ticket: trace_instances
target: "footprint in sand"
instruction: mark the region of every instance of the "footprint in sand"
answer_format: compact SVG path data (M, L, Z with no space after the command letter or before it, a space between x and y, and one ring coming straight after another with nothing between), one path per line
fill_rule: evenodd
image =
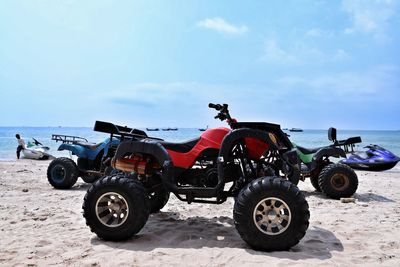
M37 247L43 247L49 245L50 245L53 243L47 240L41 240L34 246Z

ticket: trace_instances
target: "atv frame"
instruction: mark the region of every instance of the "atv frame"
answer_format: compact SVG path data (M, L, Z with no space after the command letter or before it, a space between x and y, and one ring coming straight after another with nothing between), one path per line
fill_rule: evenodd
M84 198L83 214L90 229L103 239L117 241L128 239L141 230L147 221L150 213L158 212L167 202L171 191L180 201L202 203L221 204L231 197L235 200L233 215L236 229L244 240L254 249L267 251L276 250L286 250L298 243L305 234L309 224L309 208L304 196L290 180L300 180L300 164L296 150L279 125L269 123L247 122L238 122L230 116L227 104L209 104L209 107L218 111L216 118L227 121L231 129L223 128L208 129L198 138L181 143L171 143L149 138L125 140L120 143L114 156L111 161L111 166L120 172L106 176L92 184ZM263 155L266 150L276 158L275 163L284 177L279 177Z
M212 187L204 187L182 186L177 184L176 177L184 170L175 166L163 144L158 140L127 140L120 143L111 164L114 168L122 170L118 166L118 161L132 154L138 154L151 155L162 166L161 179L162 185L170 192L174 194L180 201L203 203L211 203L220 204L226 201L227 197L236 197L239 190L252 179L254 179L254 166L244 170L243 177L239 180L232 180L227 174L227 167L235 161L244 164L251 164L246 153L246 149L242 141L247 138L253 138L269 145L271 150L281 159L280 164L283 173L290 180L299 180L300 174L300 167L296 151L284 132L280 128L277 124L253 122L238 122L232 121L230 124L233 130L224 137L222 144L216 159L217 169L217 184ZM232 120L227 110L223 110L215 117ZM230 189L225 191L225 185L229 182L234 182ZM237 157L232 157L234 153ZM209 199L214 197L214 201ZM129 169L123 170L129 172Z

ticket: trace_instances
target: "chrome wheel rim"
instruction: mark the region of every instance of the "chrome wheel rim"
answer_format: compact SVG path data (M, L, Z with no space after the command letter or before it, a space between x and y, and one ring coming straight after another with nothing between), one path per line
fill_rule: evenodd
M268 197L260 201L255 207L253 214L254 223L259 230L265 234L270 235L277 235L283 233L289 226L292 218L290 209L286 202L281 199L273 197Z
M95 208L96 215L99 221L104 225L108 227L117 227L121 225L125 222L128 217L129 213L129 207L127 202L125 198L121 195L115 192L107 192L98 198Z

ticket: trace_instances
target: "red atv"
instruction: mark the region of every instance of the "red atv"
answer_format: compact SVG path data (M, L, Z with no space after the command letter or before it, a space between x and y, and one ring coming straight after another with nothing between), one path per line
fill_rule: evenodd
M172 143L150 138L139 140L132 140L121 142L112 161L112 166L118 171L95 182L88 190L84 199L83 212L87 225L103 240L126 240L140 231L148 219L150 213L158 212L168 201L170 192L174 193L178 199L190 203L194 202L216 204L222 203L232 196L235 200L233 215L236 229L244 240L255 249L270 251L275 250L286 250L297 244L305 234L309 224L309 208L304 196L290 180L298 181L300 174L298 157L295 149L279 125L268 123L238 122L230 116L227 104L208 104L219 112L215 118L227 121L231 129L225 128L208 129L198 138L181 143ZM274 159L273 165L265 159Z

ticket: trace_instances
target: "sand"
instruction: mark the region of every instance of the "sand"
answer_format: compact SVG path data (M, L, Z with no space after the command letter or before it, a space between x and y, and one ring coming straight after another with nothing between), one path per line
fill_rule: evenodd
M151 216L139 235L125 242L105 242L96 237L85 224L81 211L82 201L89 185L80 181L70 190L55 190L47 183L46 172L49 161L34 161L25 159L12 162L0 162L0 266L47 266L51 265L70 266L214 266L319 266L400 266L400 172L371 173L358 172L360 182L355 203L342 203L336 200L331 200L314 191L309 181L300 182L299 186L306 196L309 203L311 216L309 229L301 242L289 251L266 253L252 250L242 241L233 224L232 215L233 202L229 201L220 205L194 204L189 205L172 197L160 213Z

